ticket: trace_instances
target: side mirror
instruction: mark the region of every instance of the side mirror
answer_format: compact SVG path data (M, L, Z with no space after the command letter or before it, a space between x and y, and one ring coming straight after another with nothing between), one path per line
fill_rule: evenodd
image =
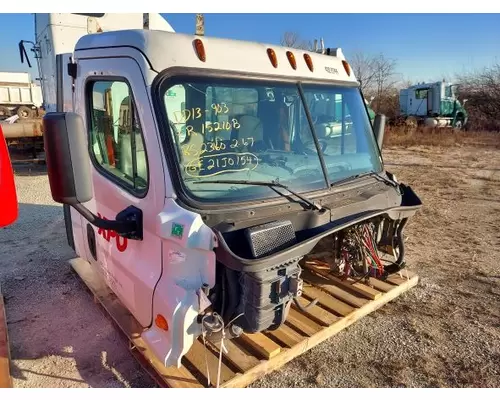
M0 227L4 227L16 222L18 215L18 205L16 189L13 171L8 149L6 141L4 137L1 125L0 126L0 191L1 205L2 203L0 214Z
M143 240L143 228L142 211L133 205L123 210L116 216L116 220L106 220L98 217L81 204L91 200L93 196L90 164L86 142L86 133L81 115L71 112L47 113L43 118L44 130L44 146L46 154L46 162L52 198L59 203L70 205L93 225L102 229L115 231L118 235L135 240Z
M70 205L84 203L92 199L92 192L90 168L88 160L88 153L85 138L85 130L81 116L75 113L48 113L43 117L44 131L44 146L46 154L46 161L50 187L52 196L55 202Z
M382 150L385 128L386 116L382 114L377 114L375 117L373 128L379 149Z

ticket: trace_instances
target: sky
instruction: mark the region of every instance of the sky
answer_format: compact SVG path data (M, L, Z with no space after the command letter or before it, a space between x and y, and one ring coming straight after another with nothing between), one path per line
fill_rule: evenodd
M305 39L311 40L323 38L326 47L341 47L347 58L358 51L369 56L380 54L396 62L396 70L400 79L416 82L424 81L428 82L444 79L452 79L458 74L482 69L500 61L500 14L209 14L205 13L205 35L278 44L285 31L294 31ZM34 15L30 13L24 14L0 14L0 71L26 71L37 77L36 64L30 69L26 64L21 64L18 49L18 43L21 39L34 41ZM162 14L175 30L182 33L195 33L195 14ZM28 52L33 65L32 53Z

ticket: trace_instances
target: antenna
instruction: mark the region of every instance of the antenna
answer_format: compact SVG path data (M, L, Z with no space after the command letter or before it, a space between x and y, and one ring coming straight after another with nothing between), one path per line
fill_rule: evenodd
M204 26L204 15L202 14L196 14L196 32L195 34L199 36L204 36L205 31Z

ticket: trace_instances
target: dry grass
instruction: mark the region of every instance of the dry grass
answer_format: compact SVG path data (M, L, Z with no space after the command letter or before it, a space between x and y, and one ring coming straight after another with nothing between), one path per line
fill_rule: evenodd
M386 127L384 139L384 146L391 147L408 147L417 146L440 147L465 146L484 147L492 149L496 148L500 148L500 132L472 131L456 131L452 129L443 129L421 128L412 130L405 127Z

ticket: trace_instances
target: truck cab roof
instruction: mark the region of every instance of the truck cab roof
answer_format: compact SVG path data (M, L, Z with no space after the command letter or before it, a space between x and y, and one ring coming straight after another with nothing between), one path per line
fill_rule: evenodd
M79 57L78 53L86 50L123 47L134 48L141 52L147 59L152 69L158 72L174 67L195 68L202 68L224 72L233 72L279 76L304 80L336 81L358 85L356 78L345 59L340 48L331 49L329 55L312 52L271 44L177 33L154 30L131 29L86 35L79 39L75 47L75 57ZM204 62L198 56L195 40L200 41L205 55ZM272 49L276 56L277 66L273 65L267 49ZM288 58L292 52L296 65L294 69ZM307 56L311 60L312 68L308 67L306 60Z

